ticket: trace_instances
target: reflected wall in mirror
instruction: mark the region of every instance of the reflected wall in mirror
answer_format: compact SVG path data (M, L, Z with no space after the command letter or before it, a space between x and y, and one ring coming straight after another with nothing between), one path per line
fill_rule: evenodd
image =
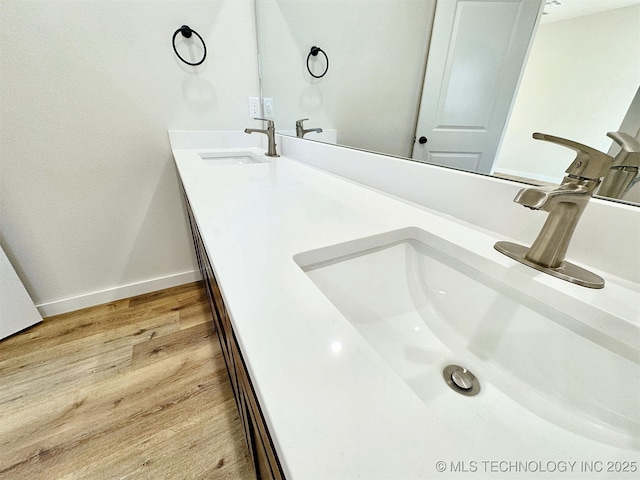
M263 96L274 98L276 126L281 133L295 134L295 121L306 117L305 128L322 127L327 133L305 135L307 139L335 141L342 145L410 158L421 133L416 131L420 101L428 92L422 92L437 3L461 1L471 4L517 2L521 0L355 0L256 0ZM617 147L605 133L620 130L624 117L635 117L630 106L640 83L640 28L640 0L563 0L562 5L546 7L550 12L538 21L526 64L521 75L517 94L508 111L509 121L500 138L500 147L490 169L491 173L537 183L559 183L573 158L572 153L532 140L531 133L538 131L567 138L615 155ZM327 54L331 65L326 76L316 79L306 69L306 59L312 46L320 46ZM588 11L574 18L565 18L564 6L573 7L576 3L590 6L607 5L607 11ZM635 185L623 199L640 202L640 185ZM638 136L638 124L627 121L623 131Z
M410 157L427 52L435 0L257 0L257 12L263 95L274 98L276 126L281 130L293 130L297 119L310 118L304 125L337 130L339 144L406 157ZM329 58L329 69L326 75L318 80L307 72L306 59L312 46L320 46ZM308 134L305 138L322 139L321 135Z

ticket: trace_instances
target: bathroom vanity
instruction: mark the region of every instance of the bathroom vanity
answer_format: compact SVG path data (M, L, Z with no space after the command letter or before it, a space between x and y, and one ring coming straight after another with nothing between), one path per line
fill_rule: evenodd
M440 186L454 196L459 186L478 181L477 176L413 162L277 136L281 157L269 159L259 137L238 132L170 132L171 145L184 190L195 248L246 438L259 478L430 478L469 475L475 478L539 478L541 473L564 478L634 478L640 467L640 290L633 267L614 275L617 258L585 264L605 278L606 288L596 291L563 281L517 263L492 248L498 240L532 241L541 223L534 218L526 228L529 212L515 213L511 200L518 185L492 178L481 200L447 210L409 198L417 177L450 175ZM494 223L481 221L474 208L487 210L494 201L506 211ZM333 170L355 168L359 161L369 166L361 179ZM576 260L583 263L581 231L576 231ZM624 208L618 213L623 220L637 214ZM508 236L505 224L521 230Z

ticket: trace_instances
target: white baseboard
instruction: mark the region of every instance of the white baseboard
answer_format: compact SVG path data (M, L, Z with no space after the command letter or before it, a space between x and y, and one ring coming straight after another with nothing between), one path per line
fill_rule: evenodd
M106 303L117 300L185 284L197 281L201 279L199 271L193 270L162 277L94 292L36 305L42 317L48 317Z

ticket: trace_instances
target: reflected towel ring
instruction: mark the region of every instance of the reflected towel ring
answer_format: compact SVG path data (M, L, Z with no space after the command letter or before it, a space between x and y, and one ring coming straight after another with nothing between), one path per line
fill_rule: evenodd
M201 64L205 61L207 52L205 43L203 39L196 31L191 29L188 25L184 25L177 29L174 33L172 39L173 50L181 61L189 65L193 66L197 66ZM179 32L186 38L190 38L194 34L198 37L202 44L204 51L202 59L200 61L193 63L186 60L179 54L177 50L175 40Z
M327 54L320 47L312 46L310 51L307 57L306 63L307 69L311 76L315 78L322 78L327 73L329 66L329 60ZM323 73L319 75L315 75L311 70L309 63L311 56L317 56L320 51L323 54L326 60L326 65L325 69Z

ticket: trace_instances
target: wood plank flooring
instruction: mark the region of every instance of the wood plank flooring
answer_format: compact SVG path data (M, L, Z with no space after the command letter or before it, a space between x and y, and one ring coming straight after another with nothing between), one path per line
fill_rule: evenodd
M42 323L0 342L0 479L255 479L216 333L212 329L211 317L201 283L194 283L45 319Z

